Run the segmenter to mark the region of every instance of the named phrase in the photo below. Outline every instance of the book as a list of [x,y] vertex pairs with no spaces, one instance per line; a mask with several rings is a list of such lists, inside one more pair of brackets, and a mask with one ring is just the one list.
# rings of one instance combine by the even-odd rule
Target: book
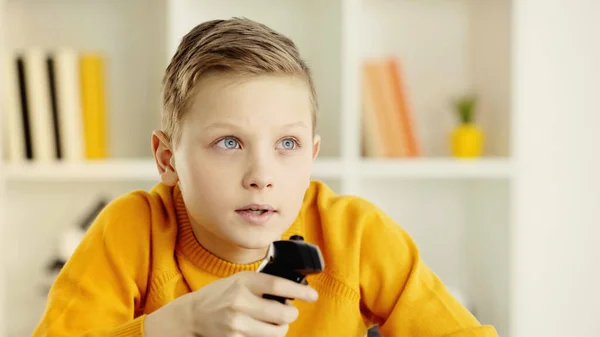
[[4,148],[6,160],[10,162],[23,162],[28,158],[26,133],[24,123],[24,117],[22,113],[23,110],[20,83],[20,65],[19,60],[15,57],[5,57],[4,72],[4,97],[2,111],[4,111],[3,117],[4,133]]
[[25,85],[27,105],[28,108],[26,112],[29,126],[32,152],[32,157],[37,161],[42,161],[47,162],[56,159],[56,147],[54,139],[54,125],[52,116],[51,93],[51,86],[47,59],[48,55],[45,50],[37,48],[32,48],[22,52],[22,57]]
[[362,65],[362,121],[361,138],[363,146],[362,153],[363,157],[388,158],[403,158],[419,156],[419,149],[414,128],[412,115],[409,106],[399,60],[395,57],[381,57],[383,58],[369,59],[365,60]]
[[40,162],[63,161],[73,162],[91,159],[103,159],[109,157],[107,139],[107,110],[105,57],[101,52],[84,51],[68,48],[47,49],[37,48],[21,49],[5,57],[4,71],[3,116],[4,156],[7,162],[22,162],[27,161]]
[[106,134],[107,116],[106,111],[105,96],[104,61],[102,56],[96,53],[86,53],[80,56],[81,99],[83,116],[85,141],[85,153],[87,159],[101,159],[107,157],[107,139]]
[[54,53],[57,84],[57,92],[56,96],[58,109],[58,122],[60,150],[63,159],[69,162],[80,161],[84,160],[85,156],[83,120],[83,116],[81,102],[79,54],[76,50],[63,48]]

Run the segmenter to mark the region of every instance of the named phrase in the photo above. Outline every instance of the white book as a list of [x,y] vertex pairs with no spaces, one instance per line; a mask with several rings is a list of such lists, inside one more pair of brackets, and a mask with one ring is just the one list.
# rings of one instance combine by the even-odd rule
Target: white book
[[10,54],[4,56],[4,75],[2,117],[2,121],[4,137],[4,156],[8,162],[21,162],[26,160],[25,130],[23,124],[21,100],[18,75],[17,64],[15,55]]
[[60,143],[62,159],[66,161],[81,161],[85,159],[84,135],[80,87],[79,55],[78,51],[69,49],[59,49],[54,54],[54,58],[56,85],[56,95],[58,111],[58,119]]
[[33,160],[46,162],[56,160],[56,145],[54,139],[54,125],[52,111],[50,86],[47,62],[48,55],[45,50],[38,48],[31,48],[23,51],[23,56],[25,72],[25,78],[29,111],[29,116],[32,144]]

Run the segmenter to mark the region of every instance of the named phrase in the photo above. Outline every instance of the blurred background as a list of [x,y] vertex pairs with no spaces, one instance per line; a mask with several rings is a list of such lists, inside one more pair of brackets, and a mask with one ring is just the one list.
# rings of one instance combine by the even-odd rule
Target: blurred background
[[0,0],[1,113],[0,206],[0,336],[17,337],[30,335],[44,309],[48,286],[99,209],[113,198],[134,189],[149,189],[159,181],[150,146],[151,130],[160,127],[160,86],[163,73],[182,36],[197,24],[210,19],[243,16],[266,24],[292,38],[312,69],[319,98],[318,130],[322,137],[322,152],[314,168],[314,179],[325,181],[337,192],[362,196],[376,203],[410,233],[420,247],[423,259],[482,323],[495,325],[501,337],[600,336],[598,322],[600,295],[600,229],[600,151],[600,90],[600,1],[416,0]]

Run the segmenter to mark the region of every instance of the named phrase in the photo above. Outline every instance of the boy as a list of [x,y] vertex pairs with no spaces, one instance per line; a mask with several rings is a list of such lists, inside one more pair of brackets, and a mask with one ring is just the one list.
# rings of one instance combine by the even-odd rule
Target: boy
[[[497,336],[493,326],[483,326],[451,296],[437,277],[424,264],[412,239],[376,206],[358,197],[338,196],[322,183],[310,180],[311,166],[319,151],[320,138],[315,133],[317,100],[310,73],[292,41],[259,23],[238,18],[205,22],[192,29],[184,38],[167,69],[164,80],[162,130],[152,133],[152,147],[161,181],[150,192],[134,191],[111,202],[99,215],[53,285],[46,310],[33,336],[292,336],[365,336],[368,328],[377,323],[384,337],[486,337]],[[308,286],[256,272],[272,241],[289,238],[299,234],[322,250],[326,270],[308,277]],[[295,299],[284,304],[261,297],[264,293]]]

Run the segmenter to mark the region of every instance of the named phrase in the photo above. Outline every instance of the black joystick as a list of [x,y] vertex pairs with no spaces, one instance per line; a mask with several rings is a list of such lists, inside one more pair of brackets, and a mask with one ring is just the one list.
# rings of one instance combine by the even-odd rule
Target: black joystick
[[[316,245],[305,242],[303,237],[299,235],[294,235],[288,240],[274,241],[269,250],[268,255],[264,262],[259,266],[258,271],[264,273],[285,278],[295,282],[307,285],[306,276],[310,274],[315,274],[321,272],[324,268],[324,262],[320,250]],[[262,298],[272,299],[284,304],[288,299],[268,294],[264,294]]]

